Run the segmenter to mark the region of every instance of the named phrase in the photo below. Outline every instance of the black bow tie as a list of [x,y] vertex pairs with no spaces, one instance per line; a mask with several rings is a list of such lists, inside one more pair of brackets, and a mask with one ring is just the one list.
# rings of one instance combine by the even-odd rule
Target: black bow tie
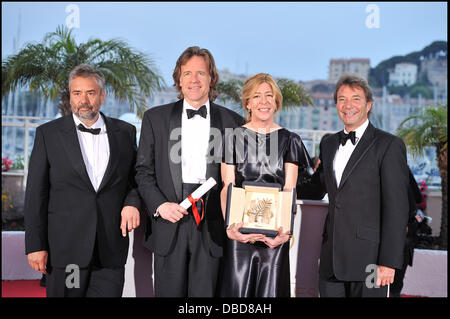
[[94,129],[90,128],[86,128],[85,126],[80,123],[77,127],[78,129],[79,130],[83,132],[88,132],[92,134],[97,135],[100,133],[101,129],[102,128],[96,128]]
[[345,145],[348,139],[349,141],[349,138],[354,146],[356,142],[356,138],[355,131],[352,131],[348,134],[344,133],[344,131],[340,131],[339,134],[339,140],[340,144]]
[[204,118],[206,118],[207,114],[207,110],[206,105],[203,105],[197,110],[188,109],[186,110],[188,119],[190,119],[196,115],[199,115],[203,117]]

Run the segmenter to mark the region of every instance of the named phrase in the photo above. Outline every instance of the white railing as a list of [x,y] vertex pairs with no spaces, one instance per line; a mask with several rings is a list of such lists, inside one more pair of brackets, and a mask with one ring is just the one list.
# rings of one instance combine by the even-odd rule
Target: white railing
[[[17,127],[24,128],[24,157],[23,155],[24,164],[23,162],[24,167],[23,172],[24,184],[25,186],[28,172],[28,163],[30,151],[29,148],[29,140],[30,136],[29,132],[30,128],[35,128],[42,124],[43,120],[45,124],[45,122],[52,120],[52,118],[48,118],[28,116],[2,116],[2,127]],[[40,123],[34,123],[34,121],[39,121]],[[3,134],[2,137],[2,144],[3,142]]]

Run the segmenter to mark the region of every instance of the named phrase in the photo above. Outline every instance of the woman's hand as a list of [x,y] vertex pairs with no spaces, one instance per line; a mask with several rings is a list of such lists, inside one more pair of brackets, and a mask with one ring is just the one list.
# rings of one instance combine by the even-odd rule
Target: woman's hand
[[264,239],[262,240],[267,246],[271,248],[275,248],[282,244],[290,240],[290,234],[284,234],[282,228],[280,226],[277,236],[273,238],[265,236],[264,235]]
[[234,224],[230,225],[227,229],[227,235],[230,239],[238,241],[242,243],[249,243],[253,244],[256,241],[262,241],[265,237],[264,235],[260,234],[244,234],[240,233],[239,228],[241,228],[242,227],[244,223],[240,223],[238,224]]

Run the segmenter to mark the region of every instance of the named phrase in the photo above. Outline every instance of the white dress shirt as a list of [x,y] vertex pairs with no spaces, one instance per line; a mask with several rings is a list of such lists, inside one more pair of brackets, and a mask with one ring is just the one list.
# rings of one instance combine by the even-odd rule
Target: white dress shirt
[[182,126],[181,133],[182,131],[181,145],[182,149],[181,153],[182,167],[182,183],[202,183],[206,181],[207,155],[209,142],[210,126],[210,105],[209,100],[205,103],[207,111],[207,118],[197,115],[188,120],[186,109],[190,109],[197,110],[184,99],[183,104],[182,120],[181,122]]
[[[182,149],[181,153],[182,175],[182,183],[195,183],[200,184],[205,182],[206,180],[207,154],[209,142],[210,122],[210,105],[209,100],[205,103],[207,111],[207,117],[203,119],[200,115],[196,115],[190,119],[188,119],[186,110],[189,109],[197,110],[184,99],[181,123],[182,126],[181,131],[182,135],[181,140],[181,145]],[[159,216],[159,209],[164,203],[159,206],[154,214],[154,217]]]
[[[333,166],[335,176],[337,185],[339,187],[343,172],[351,156],[351,155],[367,127],[369,122],[368,118],[362,125],[355,130],[356,142],[354,146],[351,141],[348,139],[345,145],[339,144],[339,147],[335,155]],[[344,132],[347,134],[349,133],[344,128]]]
[[[96,135],[76,129],[81,150],[86,169],[91,182],[95,190],[97,191],[100,185],[106,170],[108,164],[110,153],[108,137],[106,131],[106,127],[102,116],[100,114],[98,119],[90,128],[101,128],[100,134]],[[76,127],[80,124],[84,125],[74,113],[73,116]]]

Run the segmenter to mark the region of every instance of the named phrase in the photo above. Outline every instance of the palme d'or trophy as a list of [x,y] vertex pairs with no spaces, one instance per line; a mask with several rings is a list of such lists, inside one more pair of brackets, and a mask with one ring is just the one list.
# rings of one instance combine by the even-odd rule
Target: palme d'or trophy
[[262,233],[271,236],[276,236],[279,227],[282,226],[285,233],[292,233],[293,227],[293,216],[296,210],[295,201],[296,197],[295,189],[290,191],[282,191],[281,185],[277,184],[269,184],[253,182],[244,182],[242,188],[234,187],[231,183],[228,187],[228,192],[226,218],[226,226],[242,222],[245,224],[238,230],[242,233]]
[[246,214],[249,218],[249,222],[258,223],[269,224],[270,220],[273,216],[274,215],[272,211],[271,212],[272,201],[269,199],[263,199],[261,200],[252,200],[250,204],[251,205],[249,209]]

